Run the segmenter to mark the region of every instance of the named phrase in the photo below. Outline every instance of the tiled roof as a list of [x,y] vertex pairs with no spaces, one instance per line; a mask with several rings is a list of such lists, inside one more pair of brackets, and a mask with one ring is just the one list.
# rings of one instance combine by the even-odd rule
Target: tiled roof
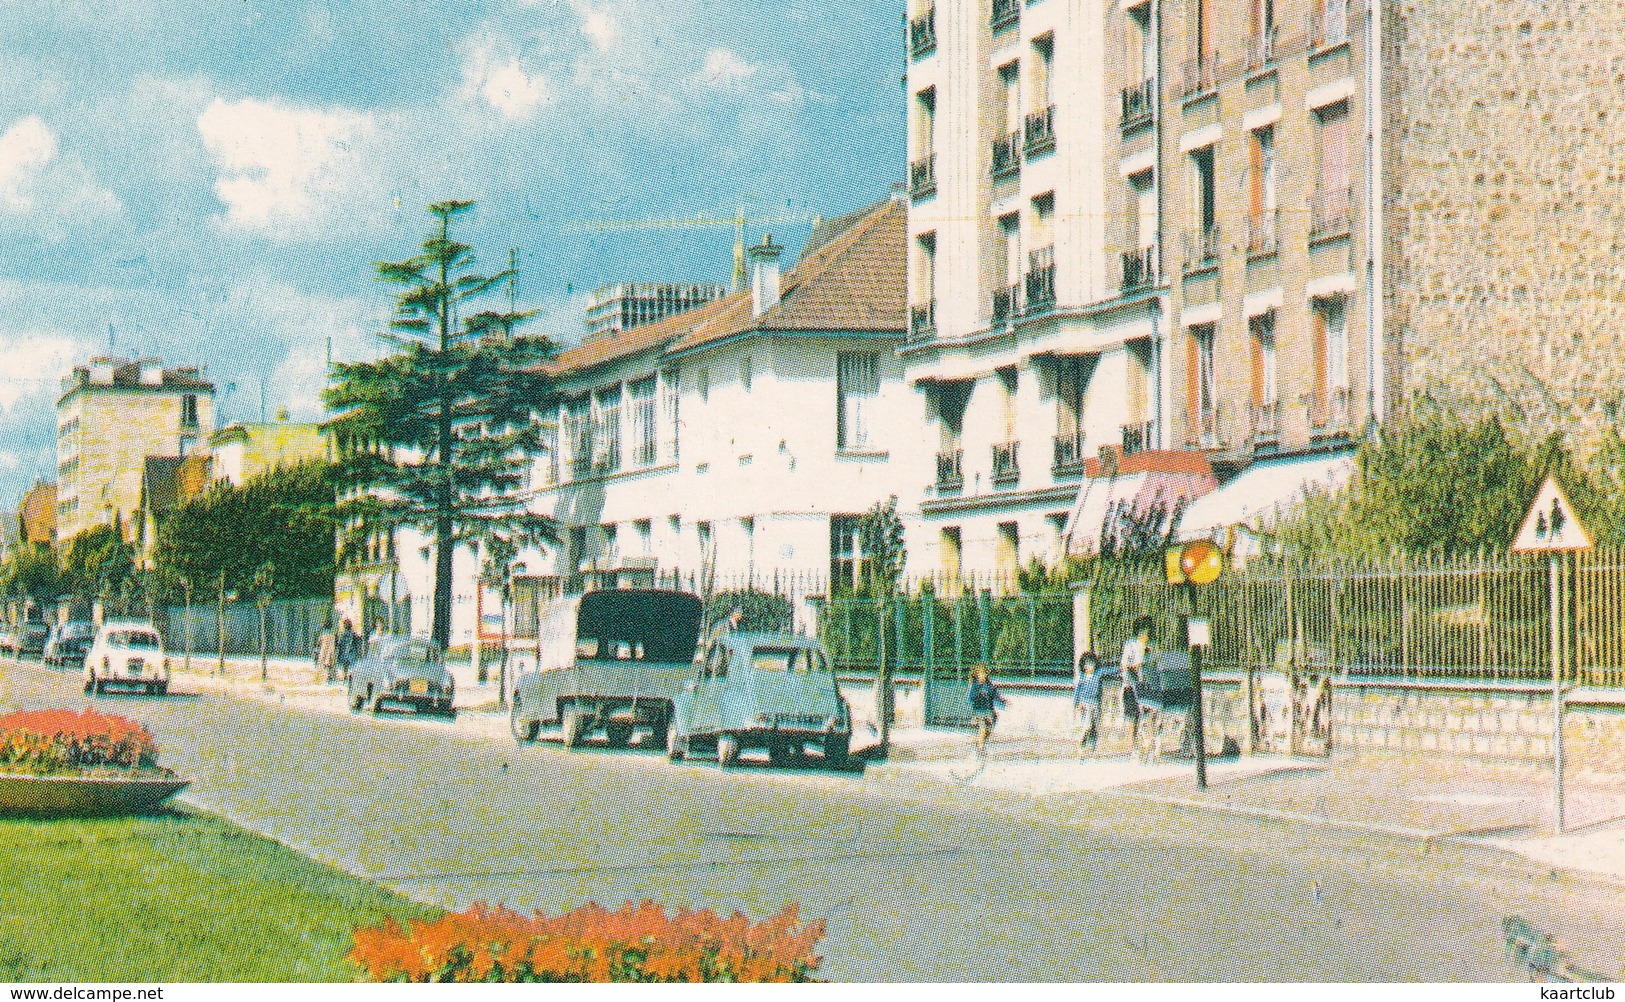
[[774,332],[858,331],[903,334],[906,320],[906,211],[901,201],[891,198],[821,226],[798,262],[781,277],[781,302],[759,318],[752,318],[752,295],[748,289],[676,315],[567,349],[548,368],[558,374],[584,370],[649,350],[681,352],[751,331]]

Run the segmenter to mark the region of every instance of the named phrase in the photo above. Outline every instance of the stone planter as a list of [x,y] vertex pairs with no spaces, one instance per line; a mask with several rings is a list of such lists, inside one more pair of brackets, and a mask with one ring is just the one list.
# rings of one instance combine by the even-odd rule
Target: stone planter
[[151,770],[127,775],[91,776],[0,773],[0,817],[107,817],[153,813],[169,798],[189,785],[189,781],[177,778],[166,770]]

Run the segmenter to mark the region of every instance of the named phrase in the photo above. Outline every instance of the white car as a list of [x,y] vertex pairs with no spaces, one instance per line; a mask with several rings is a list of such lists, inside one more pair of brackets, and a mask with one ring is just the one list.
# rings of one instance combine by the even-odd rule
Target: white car
[[139,689],[149,694],[166,694],[170,676],[170,661],[164,654],[161,635],[151,624],[143,621],[106,621],[98,630],[85,660],[85,694],[99,693],[112,686]]

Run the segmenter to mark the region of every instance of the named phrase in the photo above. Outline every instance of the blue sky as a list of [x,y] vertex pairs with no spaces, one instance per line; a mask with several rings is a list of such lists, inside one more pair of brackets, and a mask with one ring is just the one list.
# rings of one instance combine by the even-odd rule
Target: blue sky
[[[515,0],[488,3],[264,2],[181,0],[60,4],[0,0],[0,274],[0,506],[12,506],[35,477],[53,478],[57,381],[73,363],[105,351],[207,365],[223,420],[252,419],[286,404],[297,418],[315,419],[329,338],[338,358],[374,355],[390,289],[373,280],[372,261],[410,256],[429,224],[424,205],[443,198],[477,199],[479,212],[461,234],[494,271],[518,248],[521,306],[540,311],[534,330],[577,339],[586,291],[615,280],[726,281],[731,267],[731,228],[594,228],[599,221],[731,216],[741,202],[757,217],[835,216],[881,197],[903,175],[902,1],[798,0],[721,6],[689,0]],[[799,246],[806,224],[772,224],[779,242]]]

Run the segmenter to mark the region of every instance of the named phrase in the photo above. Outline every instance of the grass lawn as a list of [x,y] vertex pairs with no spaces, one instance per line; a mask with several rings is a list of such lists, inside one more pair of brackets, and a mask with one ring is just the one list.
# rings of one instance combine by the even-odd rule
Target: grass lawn
[[178,813],[146,818],[50,821],[0,820],[0,981],[254,982],[355,980],[359,972],[345,958],[355,926],[379,924],[384,916],[430,917],[437,911],[350,876],[210,815]]

